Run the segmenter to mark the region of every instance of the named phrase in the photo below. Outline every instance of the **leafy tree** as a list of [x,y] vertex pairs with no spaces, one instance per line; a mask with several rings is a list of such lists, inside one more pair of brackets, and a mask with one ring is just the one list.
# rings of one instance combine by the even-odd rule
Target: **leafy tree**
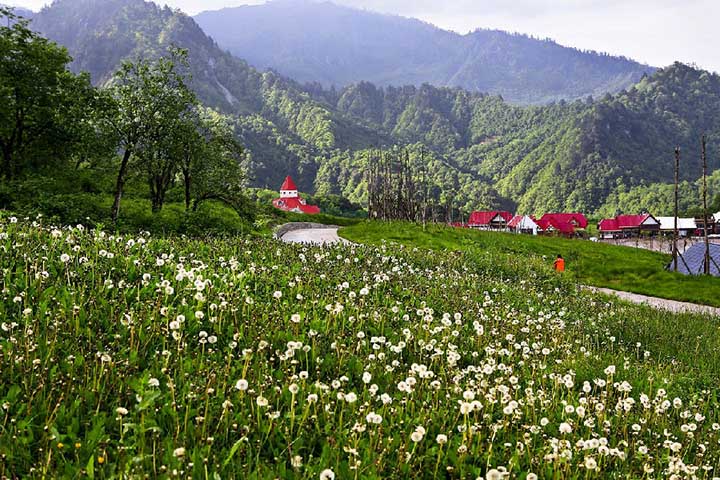
[[245,158],[242,147],[236,139],[234,129],[228,118],[210,109],[200,109],[200,136],[204,142],[197,145],[199,155],[185,157],[189,160],[183,167],[183,176],[185,180],[186,204],[188,204],[188,191],[193,198],[192,209],[196,210],[201,203],[208,200],[219,200],[230,206],[241,216],[247,216],[249,203],[245,190],[248,179],[247,171],[244,165]]
[[178,67],[178,63],[184,63],[187,53],[179,49],[172,49],[169,56],[153,61],[143,59],[135,62],[125,61],[116,75],[114,83],[109,89],[115,101],[114,113],[106,118],[116,136],[122,155],[116,181],[111,217],[113,221],[117,220],[124,187],[129,172],[136,162],[141,162],[148,175],[154,211],[158,211],[162,206],[162,200],[172,180],[176,164],[173,155],[179,135],[177,131],[182,123],[181,117],[195,102],[195,98],[186,84],[183,74]]
[[0,6],[0,19],[5,18],[11,21],[10,26],[0,26],[0,150],[2,154],[2,176],[10,180],[28,168],[47,165],[52,159],[63,160],[69,156],[75,148],[85,145],[96,132],[87,121],[95,104],[96,93],[86,75],[76,76],[67,70],[66,66],[71,60],[67,50],[31,31],[27,21],[18,19],[9,9]]

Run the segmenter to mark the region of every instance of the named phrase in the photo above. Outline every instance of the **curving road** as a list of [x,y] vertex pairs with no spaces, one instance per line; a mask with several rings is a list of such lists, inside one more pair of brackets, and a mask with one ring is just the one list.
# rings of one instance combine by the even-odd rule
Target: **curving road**
[[281,237],[281,240],[288,243],[302,243],[320,245],[326,245],[339,243],[350,244],[350,242],[342,238],[338,234],[338,227],[333,227],[331,228],[300,229],[288,232]]

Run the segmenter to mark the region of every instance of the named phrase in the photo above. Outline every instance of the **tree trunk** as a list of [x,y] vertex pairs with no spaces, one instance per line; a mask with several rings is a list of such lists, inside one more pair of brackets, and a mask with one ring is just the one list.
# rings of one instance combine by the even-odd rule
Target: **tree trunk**
[[124,185],[126,178],[129,162],[132,152],[128,147],[124,153],[120,168],[116,182],[114,201],[111,212],[112,223],[116,223],[119,215],[120,203],[122,197]]
[[191,176],[189,168],[183,168],[183,175],[185,191],[185,205],[186,211],[190,211],[191,201]]
[[3,165],[3,172],[4,176],[8,179],[13,179],[12,164],[12,150],[10,145],[2,145]]

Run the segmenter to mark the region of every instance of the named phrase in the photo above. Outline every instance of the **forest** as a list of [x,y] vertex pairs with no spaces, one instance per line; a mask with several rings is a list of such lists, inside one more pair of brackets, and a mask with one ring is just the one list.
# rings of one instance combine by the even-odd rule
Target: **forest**
[[107,218],[117,223],[127,182],[143,186],[153,214],[159,214],[164,207],[169,191],[174,188],[182,192],[185,211],[194,213],[202,203],[211,200],[222,202],[241,216],[248,216],[248,202],[245,190],[247,177],[242,148],[235,137],[231,122],[224,115],[201,105],[187,83],[187,51],[175,48],[155,60],[124,61],[107,86],[101,89],[91,85],[89,74],[75,74],[66,69],[71,59],[66,49],[30,31],[27,21],[18,19],[9,9],[0,8],[0,16],[13,21],[0,28],[0,99],[0,148],[2,152],[0,175],[0,206],[24,212],[43,209],[43,200],[65,203],[57,194],[65,187],[74,193],[91,193],[103,181],[114,180],[104,188],[113,195]]

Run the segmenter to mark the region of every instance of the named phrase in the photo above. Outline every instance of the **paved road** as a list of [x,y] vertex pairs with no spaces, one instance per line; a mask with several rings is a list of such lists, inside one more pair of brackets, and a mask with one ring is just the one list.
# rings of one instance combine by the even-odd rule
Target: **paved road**
[[350,242],[338,236],[338,227],[333,228],[307,229],[302,229],[291,231],[282,236],[281,240],[288,243],[298,243],[319,244],[319,245],[340,243],[349,244]]
[[682,302],[636,294],[622,291],[618,291],[605,288],[589,287],[583,287],[588,290],[599,293],[615,296],[623,300],[638,304],[645,304],[654,308],[667,310],[678,313],[686,312],[691,313],[705,314],[713,316],[720,316],[720,308],[684,302]]

